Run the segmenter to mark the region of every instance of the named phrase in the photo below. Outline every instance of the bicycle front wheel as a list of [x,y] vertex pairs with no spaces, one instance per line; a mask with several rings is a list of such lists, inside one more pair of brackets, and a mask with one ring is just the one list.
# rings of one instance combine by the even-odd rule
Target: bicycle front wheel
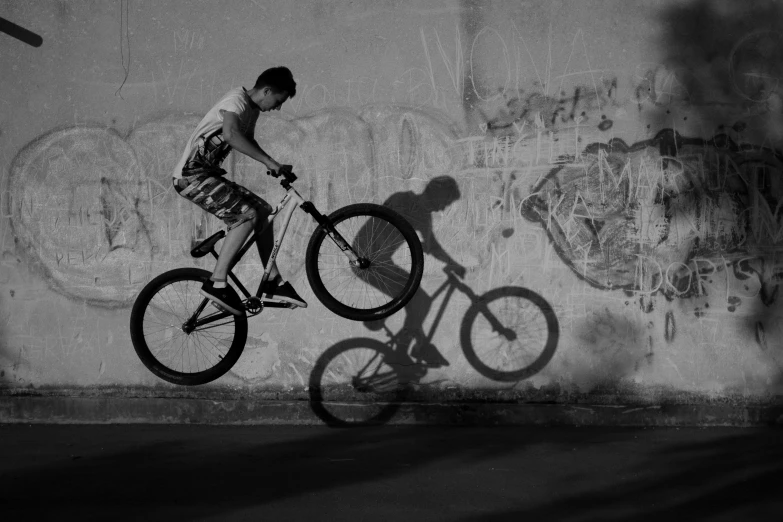
[[383,319],[395,313],[408,303],[417,290],[423,273],[423,252],[421,243],[413,227],[399,214],[384,206],[364,203],[346,206],[329,215],[330,223],[363,261],[363,266],[353,266],[348,257],[331,238],[328,229],[321,225],[314,232],[308,245],[306,257],[306,268],[308,279],[315,295],[331,311],[348,319],[362,321]]
[[[226,373],[238,360],[244,348],[247,335],[247,316],[236,316],[218,309],[214,304],[199,293],[202,284],[210,278],[210,272],[194,268],[180,268],[161,274],[148,283],[140,293],[133,306],[130,321],[130,329],[132,344],[142,362],[152,373],[169,382],[181,385],[200,385],[214,380]],[[200,308],[199,316],[194,317]]]

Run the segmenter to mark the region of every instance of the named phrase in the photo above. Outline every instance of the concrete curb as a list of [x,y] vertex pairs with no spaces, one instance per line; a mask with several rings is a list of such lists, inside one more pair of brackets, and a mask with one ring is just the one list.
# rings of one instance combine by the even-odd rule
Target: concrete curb
[[[708,427],[721,426],[742,427],[783,426],[783,404],[765,405],[698,404],[626,405],[555,404],[480,402],[456,402],[422,403],[407,402],[395,405],[394,415],[386,424],[397,425],[554,425],[639,427],[644,426],[691,426]],[[307,425],[325,424],[313,411],[307,400],[274,400],[251,398],[234,399],[134,397],[17,396],[0,396],[0,423],[111,424],[132,423],[157,424],[272,425],[290,424]],[[362,419],[377,408],[379,404],[346,403],[329,403],[329,410],[339,418],[347,420]]]

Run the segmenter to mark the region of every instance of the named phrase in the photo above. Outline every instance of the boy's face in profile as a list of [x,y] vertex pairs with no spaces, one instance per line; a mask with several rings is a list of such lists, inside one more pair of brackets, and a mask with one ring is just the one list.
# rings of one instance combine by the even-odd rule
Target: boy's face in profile
[[284,102],[289,98],[288,92],[276,92],[268,87],[263,87],[262,92],[263,96],[257,104],[262,112],[272,111],[274,110],[279,111]]
[[431,211],[436,212],[444,211],[449,206],[460,198],[460,194],[458,188],[453,183],[445,183],[431,182],[425,189],[423,195],[425,203]]

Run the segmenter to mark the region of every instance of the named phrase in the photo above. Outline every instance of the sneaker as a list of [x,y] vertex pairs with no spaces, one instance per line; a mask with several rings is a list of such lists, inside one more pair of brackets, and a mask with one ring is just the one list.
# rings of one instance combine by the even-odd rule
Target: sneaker
[[303,300],[297,293],[290,283],[286,281],[269,290],[266,294],[267,298],[286,302],[299,307],[305,308],[308,306],[306,301]]
[[200,293],[211,300],[225,310],[235,315],[241,315],[244,308],[241,302],[234,292],[230,292],[228,287],[220,288],[215,288],[213,280],[209,280],[202,285]]

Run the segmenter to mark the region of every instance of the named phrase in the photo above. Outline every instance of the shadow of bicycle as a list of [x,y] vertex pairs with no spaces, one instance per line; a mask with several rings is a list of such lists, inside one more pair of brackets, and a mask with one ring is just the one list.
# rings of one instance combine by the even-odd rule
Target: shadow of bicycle
[[[386,342],[366,336],[343,340],[327,349],[316,362],[309,380],[309,397],[312,411],[328,425],[345,427],[377,425],[389,422],[432,366],[408,353],[410,338],[401,332],[393,332],[384,325],[388,338]],[[452,274],[448,274],[447,279],[433,295],[446,294],[424,342],[430,344],[451,295],[457,290],[462,291],[471,302],[462,320],[459,335],[463,354],[474,369],[487,378],[501,382],[517,382],[528,378],[542,370],[554,355],[559,339],[559,326],[554,310],[544,298],[529,289],[509,286],[494,289],[480,296],[476,295],[469,286]]]

